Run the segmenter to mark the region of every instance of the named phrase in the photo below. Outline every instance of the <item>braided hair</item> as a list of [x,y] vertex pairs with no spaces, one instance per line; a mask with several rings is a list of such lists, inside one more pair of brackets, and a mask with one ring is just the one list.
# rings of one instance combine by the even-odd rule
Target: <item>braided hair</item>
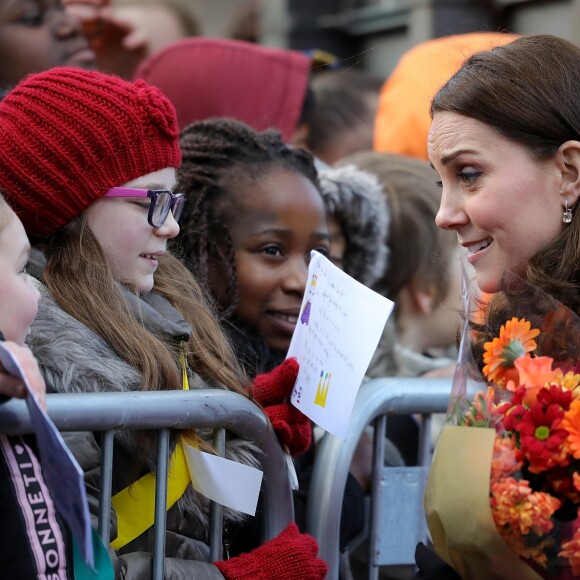
[[214,271],[226,273],[226,295],[214,298],[221,320],[231,320],[238,305],[239,295],[235,264],[235,250],[226,217],[226,210],[233,204],[237,186],[245,180],[255,180],[272,168],[281,167],[302,174],[318,188],[317,172],[311,154],[305,150],[289,146],[282,141],[279,131],[271,130],[257,132],[240,121],[220,118],[193,123],[184,129],[181,134],[182,164],[178,178],[178,190],[186,194],[187,202],[180,223],[180,233],[177,240],[178,251],[185,263],[208,293],[212,296],[211,277]]

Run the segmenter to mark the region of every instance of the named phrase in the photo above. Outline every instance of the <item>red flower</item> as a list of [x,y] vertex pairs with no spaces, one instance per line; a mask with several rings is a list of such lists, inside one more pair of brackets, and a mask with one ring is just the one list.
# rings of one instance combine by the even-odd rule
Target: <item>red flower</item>
[[512,404],[507,404],[501,407],[500,410],[504,415],[503,425],[506,430],[511,432],[516,431],[518,426],[521,422],[523,417],[528,411],[526,407],[521,404],[521,400],[517,395],[521,392],[525,392],[525,388],[520,387],[512,399]]
[[576,504],[580,501],[580,496],[573,481],[576,475],[572,466],[565,467],[558,467],[549,471],[544,474],[546,484],[541,490],[552,494],[563,501],[567,498]]
[[563,390],[561,386],[552,384],[547,387],[540,389],[537,394],[537,402],[544,407],[548,407],[553,404],[559,406],[564,411],[568,411],[572,400],[572,393],[569,391]]
[[535,403],[521,415],[521,421],[515,426],[515,430],[520,433],[520,448],[522,453],[530,462],[529,470],[533,473],[545,471],[555,466],[568,464],[569,459],[563,445],[568,433],[559,427],[565,413],[558,404],[551,404],[545,409],[539,403]]

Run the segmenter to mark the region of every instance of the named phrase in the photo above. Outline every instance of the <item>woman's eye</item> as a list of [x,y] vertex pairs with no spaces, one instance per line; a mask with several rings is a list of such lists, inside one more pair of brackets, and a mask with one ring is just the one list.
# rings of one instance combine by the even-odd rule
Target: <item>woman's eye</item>
[[473,169],[462,169],[458,174],[464,184],[469,185],[475,182],[477,178],[481,175],[481,171]]
[[437,188],[442,189],[442,182],[441,180],[437,180],[436,182],[435,180],[435,184]]
[[20,269],[19,274],[27,275],[26,274],[28,273],[27,268],[28,264],[26,264]]
[[150,202],[142,203],[144,202],[137,202],[133,202],[133,203],[138,206],[142,209],[145,210],[149,210],[150,204]]
[[278,246],[274,245],[270,245],[263,248],[262,248],[261,252],[269,256],[273,256],[277,257],[283,255],[282,249]]

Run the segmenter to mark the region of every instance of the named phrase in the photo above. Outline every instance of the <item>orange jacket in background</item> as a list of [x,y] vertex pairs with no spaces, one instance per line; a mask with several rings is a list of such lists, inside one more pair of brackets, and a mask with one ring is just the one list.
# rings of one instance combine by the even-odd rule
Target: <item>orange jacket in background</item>
[[427,138],[431,120],[429,114],[431,100],[439,88],[459,69],[466,58],[477,52],[506,44],[516,39],[517,35],[498,33],[482,32],[450,36],[432,40],[419,44],[402,56],[393,72],[382,87],[375,124],[374,149],[377,151],[401,154],[427,160]]

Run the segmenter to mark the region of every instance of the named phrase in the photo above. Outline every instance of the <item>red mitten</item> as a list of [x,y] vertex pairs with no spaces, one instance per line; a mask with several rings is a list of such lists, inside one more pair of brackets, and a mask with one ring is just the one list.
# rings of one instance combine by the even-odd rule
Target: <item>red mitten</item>
[[259,375],[254,379],[252,393],[256,401],[262,405],[265,413],[269,418],[276,433],[281,443],[289,449],[291,455],[297,455],[304,452],[310,447],[312,435],[310,422],[307,417],[287,401],[290,396],[298,374],[299,366],[296,358],[291,358],[284,361],[270,372]]
[[252,393],[255,400],[264,407],[286,401],[290,396],[298,375],[299,367],[297,360],[293,357],[284,361],[270,372],[262,374],[256,376],[253,382]]
[[291,455],[294,456],[303,453],[310,447],[312,439],[312,430],[310,421],[306,415],[289,403],[273,405],[264,408],[264,412],[269,418],[278,438],[282,445],[287,447]]
[[327,572],[327,565],[324,561],[317,557],[318,547],[316,540],[309,535],[300,533],[295,523],[291,523],[288,527],[275,538],[248,553],[244,553],[230,560],[215,562],[216,566],[227,580],[323,580]]

